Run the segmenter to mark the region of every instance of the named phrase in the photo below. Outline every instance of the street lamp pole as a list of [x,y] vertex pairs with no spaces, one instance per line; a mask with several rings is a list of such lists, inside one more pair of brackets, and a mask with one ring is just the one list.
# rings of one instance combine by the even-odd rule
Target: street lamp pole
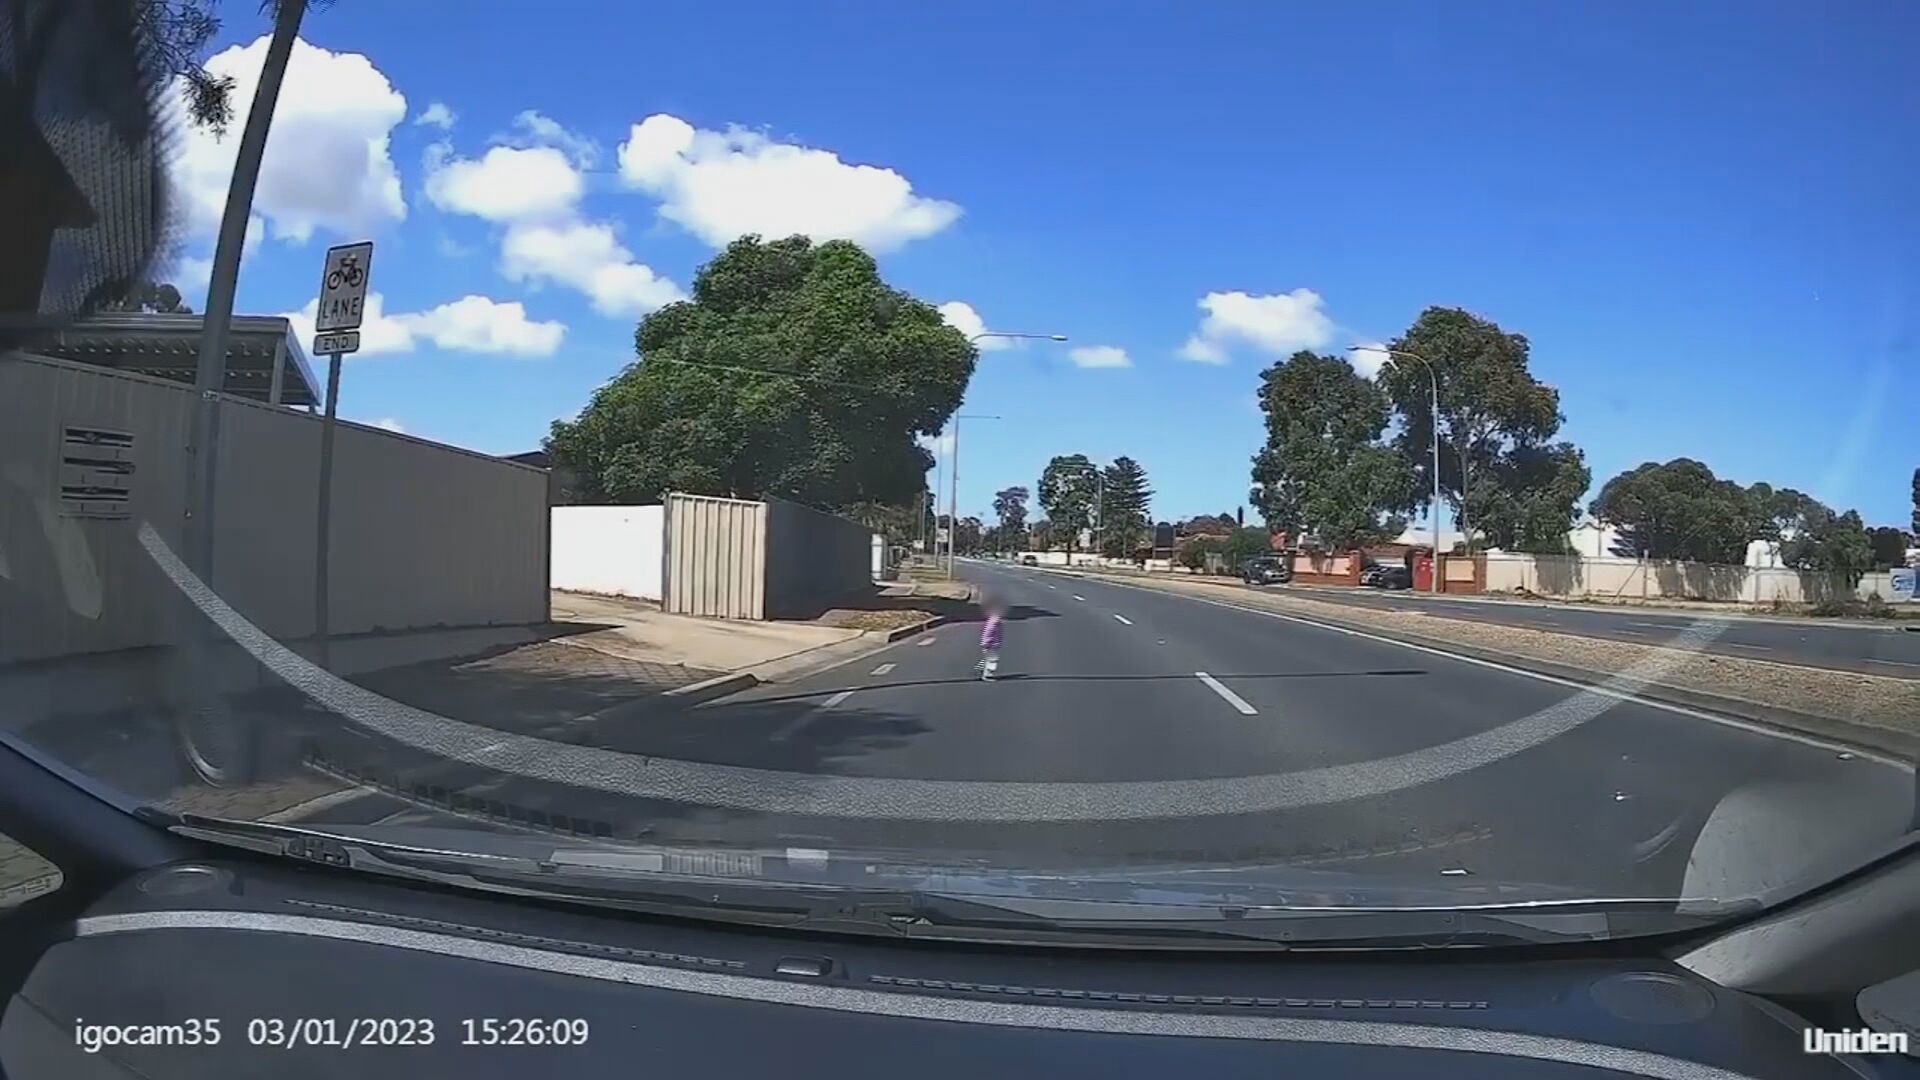
[[[955,414],[953,426],[953,441],[950,450],[951,460],[950,477],[947,576],[950,581],[954,577],[958,519],[957,514],[958,470],[961,414]],[[968,342],[970,346],[984,338],[1025,339],[1038,339],[1062,342],[1068,340],[1064,334],[983,331],[970,336]],[[977,419],[1001,419],[997,416],[973,415]]]
[[1420,362],[1429,374],[1431,397],[1431,467],[1433,482],[1431,510],[1432,558],[1429,590],[1437,594],[1440,590],[1440,543],[1441,487],[1439,463],[1439,439],[1438,435],[1439,413],[1437,377],[1434,367],[1427,359],[1415,353],[1382,347],[1366,346],[1353,346],[1348,351],[1385,353],[1391,358],[1405,357]]

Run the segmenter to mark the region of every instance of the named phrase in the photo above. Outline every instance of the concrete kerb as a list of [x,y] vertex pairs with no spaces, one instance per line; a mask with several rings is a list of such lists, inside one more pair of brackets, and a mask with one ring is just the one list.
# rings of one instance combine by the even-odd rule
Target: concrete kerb
[[[1879,757],[1888,754],[1908,762],[1920,757],[1920,738],[1896,731],[1658,683],[1650,683],[1635,690],[1634,697],[1694,709],[1798,736],[1811,736],[1842,748]],[[1220,599],[1197,598],[1205,602],[1336,629],[1360,629],[1378,637],[1400,640],[1429,650],[1537,672],[1583,686],[1600,687],[1613,676],[1607,673],[1439,639],[1397,629],[1389,630],[1357,621],[1350,626],[1336,615],[1278,612]],[[1054,571],[1092,577],[1122,577],[1061,568]],[[1136,588],[1155,588],[1151,585],[1116,579],[1113,583]],[[1175,590],[1155,589],[1160,592],[1181,595]]]

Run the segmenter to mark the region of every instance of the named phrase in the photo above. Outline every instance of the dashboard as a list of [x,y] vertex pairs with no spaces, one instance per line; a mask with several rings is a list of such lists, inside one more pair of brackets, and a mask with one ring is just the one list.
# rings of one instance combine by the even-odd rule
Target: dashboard
[[393,1077],[886,1076],[1098,1075],[1532,1077],[1844,1077],[1913,1064],[1910,1060],[1805,1055],[1801,1019],[1764,999],[1718,986],[1665,959],[1612,952],[1279,953],[1231,954],[1020,949],[787,933],[552,905],[242,858],[161,865],[119,884],[15,964],[20,984],[0,1017],[0,1072],[7,1077],[164,1078],[236,1075]]

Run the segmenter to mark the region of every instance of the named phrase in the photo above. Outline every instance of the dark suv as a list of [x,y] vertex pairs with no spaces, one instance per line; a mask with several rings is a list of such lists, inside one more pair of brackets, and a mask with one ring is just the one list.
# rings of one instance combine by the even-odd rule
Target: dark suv
[[1244,582],[1250,585],[1283,584],[1291,581],[1292,569],[1288,562],[1275,557],[1256,557],[1243,563],[1241,576]]

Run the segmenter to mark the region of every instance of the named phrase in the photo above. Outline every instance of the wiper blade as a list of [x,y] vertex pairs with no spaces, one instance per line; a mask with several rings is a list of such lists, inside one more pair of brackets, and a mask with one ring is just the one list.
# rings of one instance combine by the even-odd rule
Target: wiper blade
[[1174,903],[966,893],[763,878],[700,876],[660,871],[659,853],[584,846],[573,848],[478,833],[460,840],[493,851],[380,841],[275,824],[230,821],[188,815],[171,827],[177,832],[302,861],[467,887],[665,915],[814,931],[872,934],[939,940],[1146,948],[1353,949],[1426,949],[1577,942],[1696,928],[1728,914],[1686,915],[1668,901],[1588,902],[1470,908],[1291,908],[1208,902]]

